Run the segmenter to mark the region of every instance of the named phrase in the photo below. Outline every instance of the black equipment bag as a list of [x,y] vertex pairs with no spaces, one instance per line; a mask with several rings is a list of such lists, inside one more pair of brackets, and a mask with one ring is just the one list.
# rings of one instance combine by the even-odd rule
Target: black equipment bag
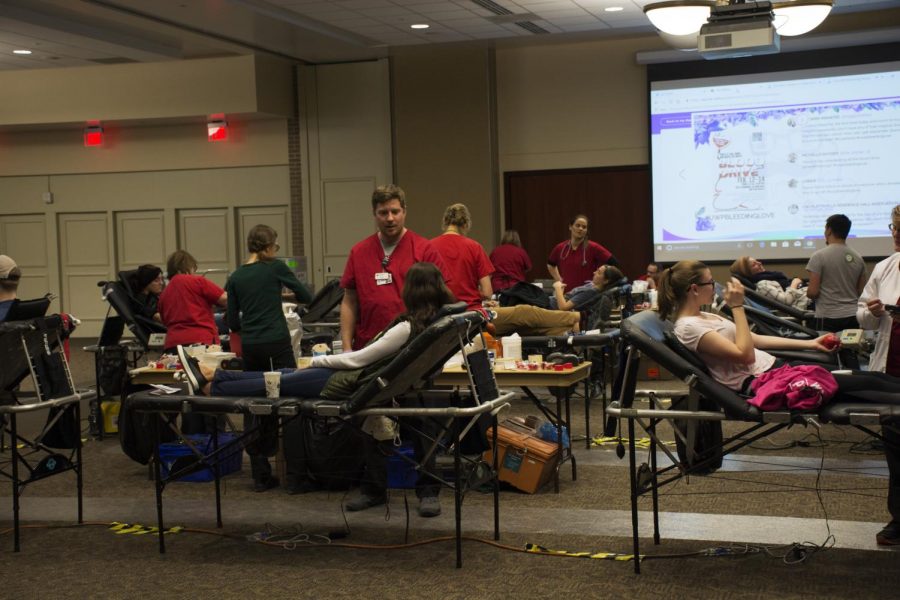
[[[689,460],[686,446],[680,437],[676,436],[676,446],[678,457],[689,469],[691,473],[700,475],[713,473],[722,466],[723,458],[723,451],[722,446],[723,440],[722,421],[697,421],[693,460]],[[688,396],[681,397],[672,399],[671,410],[677,410],[686,409]],[[688,429],[688,420],[675,419],[673,426],[686,437]],[[718,407],[708,400],[701,398],[698,409],[702,411],[717,411]],[[693,466],[706,461],[710,461],[701,467],[694,470]]]
[[[130,397],[122,399],[118,421],[120,446],[125,454],[138,463],[147,465],[153,455],[155,440],[153,419],[161,419],[162,415],[146,412],[139,412],[132,409]],[[176,434],[161,421],[158,423],[161,443],[170,442],[176,439]]]
[[124,345],[100,346],[95,357],[97,370],[98,394],[100,398],[117,398],[121,396],[126,384],[128,376],[127,371],[127,350]]
[[347,420],[336,418],[312,418],[301,416],[284,424],[283,433],[283,446],[288,475],[293,475],[302,480],[308,478],[328,489],[347,489],[359,482],[364,466],[363,434]]
[[[74,393],[64,361],[64,356],[61,351],[53,351],[50,346],[56,344],[58,332],[55,328],[49,328],[46,320],[39,319],[34,322],[43,335],[43,344],[40,353],[34,355],[32,359],[40,394],[44,400],[64,397]],[[74,405],[50,408],[47,418],[47,430],[41,440],[47,446],[59,449],[75,449],[80,443],[80,424],[77,424]]]
[[550,308],[549,298],[543,290],[534,285],[524,282],[518,282],[513,286],[500,292],[499,295],[499,302],[501,306],[515,306],[521,304],[526,304],[535,306],[546,309]]

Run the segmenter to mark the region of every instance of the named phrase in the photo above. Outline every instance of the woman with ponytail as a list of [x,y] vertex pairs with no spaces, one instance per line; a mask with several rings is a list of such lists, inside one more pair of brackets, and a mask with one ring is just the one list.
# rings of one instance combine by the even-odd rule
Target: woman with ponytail
[[[828,348],[827,334],[812,340],[797,340],[752,334],[743,307],[745,289],[735,277],[727,285],[724,296],[733,316],[733,322],[714,314],[702,311],[700,307],[714,303],[715,283],[709,269],[700,261],[681,261],[665,271],[660,280],[658,303],[661,317],[674,320],[674,332],[679,341],[699,356],[708,367],[712,377],[727,387],[746,394],[751,390],[751,383],[757,377],[784,364],[764,350],[817,350],[823,352],[833,352],[835,348]],[[880,372],[862,371],[837,371],[832,373],[841,393],[863,392],[871,402],[882,404],[900,404],[900,379]],[[893,520],[875,537],[878,545],[900,545],[900,436],[889,427],[884,427],[883,432],[890,479],[888,497],[888,508]]]

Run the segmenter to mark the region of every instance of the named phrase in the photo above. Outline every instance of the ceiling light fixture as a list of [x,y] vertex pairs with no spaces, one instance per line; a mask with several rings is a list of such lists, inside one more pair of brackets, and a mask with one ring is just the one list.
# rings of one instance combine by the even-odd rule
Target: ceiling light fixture
[[650,21],[657,29],[670,35],[681,36],[697,33],[708,20],[713,7],[739,6],[764,12],[771,11],[774,15],[773,24],[780,35],[791,36],[802,35],[814,29],[823,22],[830,12],[833,5],[833,0],[790,0],[778,2],[743,0],[670,0],[648,4],[644,7],[644,11]]
[[14,53],[12,54],[23,55],[28,55],[32,54],[32,50],[22,49],[18,49],[11,51]]
[[829,15],[832,7],[832,0],[795,0],[791,2],[779,2],[773,3],[773,10],[775,17],[773,22],[779,35],[786,36],[796,36],[805,34],[819,26]]
[[624,8],[620,6],[612,6],[604,9],[605,12],[619,12],[624,10]]
[[644,7],[644,12],[653,25],[659,30],[668,34],[678,36],[693,34],[699,32],[701,26],[707,22],[714,2],[706,0],[671,0],[650,4]]
[[430,25],[422,23],[417,23],[419,24],[414,24],[410,25],[410,29],[421,30],[430,28]]

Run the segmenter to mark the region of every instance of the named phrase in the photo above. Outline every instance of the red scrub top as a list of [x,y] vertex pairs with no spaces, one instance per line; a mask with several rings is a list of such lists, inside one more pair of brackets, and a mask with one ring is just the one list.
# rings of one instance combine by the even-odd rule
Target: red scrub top
[[526,273],[531,270],[532,266],[530,258],[525,250],[513,244],[502,244],[493,250],[490,256],[490,260],[494,267],[492,278],[492,288],[495,293],[513,286],[517,283],[526,281]]
[[592,279],[594,271],[602,265],[607,263],[612,256],[610,251],[598,243],[587,240],[587,247],[583,241],[577,248],[572,249],[570,241],[566,240],[555,247],[548,258],[548,264],[557,267],[561,278],[569,290],[573,289]]
[[482,246],[474,240],[457,234],[444,234],[431,240],[431,244],[441,256],[454,284],[448,285],[458,301],[465,301],[469,309],[481,309],[482,299],[478,286],[479,279],[490,275],[495,270]]
[[212,312],[212,308],[225,291],[208,279],[199,275],[178,274],[171,279],[159,298],[158,308],[162,322],[168,327],[164,347],[172,348],[178,345],[203,344],[214,344],[219,342],[218,331]]
[[[449,287],[451,280],[440,256],[426,238],[407,230],[393,251],[386,267],[381,267],[385,254],[377,234],[372,235],[352,247],[341,281],[341,288],[356,290],[358,302],[358,313],[353,345],[354,350],[361,348],[396,317],[406,311],[402,299],[402,290],[406,272],[415,262],[431,262],[440,269]],[[391,282],[378,286],[375,275],[384,271],[391,274]]]

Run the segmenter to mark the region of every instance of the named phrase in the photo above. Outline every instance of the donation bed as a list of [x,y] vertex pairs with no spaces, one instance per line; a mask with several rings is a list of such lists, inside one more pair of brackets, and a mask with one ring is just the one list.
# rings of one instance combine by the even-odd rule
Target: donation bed
[[[489,419],[496,433],[497,414],[508,406],[512,394],[499,394],[485,350],[463,353],[472,391],[471,403],[461,402],[460,395],[443,392],[447,404],[439,408],[421,407],[420,398],[429,388],[428,381],[440,372],[445,362],[480,334],[485,319],[479,312],[462,312],[464,304],[445,306],[445,312],[454,313],[440,317],[413,340],[369,381],[348,398],[335,400],[319,398],[210,397],[186,395],[161,396],[146,392],[135,393],[127,399],[131,410],[156,415],[152,421],[156,442],[154,446],[154,463],[160,553],[165,551],[163,515],[163,491],[167,483],[201,469],[210,468],[214,474],[217,524],[222,527],[219,466],[232,453],[235,444],[243,444],[258,432],[248,429],[228,443],[220,445],[214,432],[210,453],[191,445],[195,460],[163,476],[159,452],[162,430],[169,430],[190,445],[179,430],[175,416],[180,413],[239,414],[273,417],[282,425],[295,418],[345,418],[356,426],[367,416],[381,416],[402,422],[408,418],[427,420],[440,428],[441,434],[429,438],[430,445],[424,456],[416,457],[416,470],[454,491],[457,567],[461,566],[461,511],[463,494],[469,489],[493,480],[494,508],[494,537],[499,540],[499,484],[495,476],[497,469],[495,450],[492,465],[480,458],[472,458],[461,454],[460,442],[467,434],[486,430],[478,424],[480,419]],[[453,476],[447,479],[434,470],[432,456],[441,450],[453,455]],[[495,432],[492,448],[497,449]],[[411,457],[401,456],[403,460],[413,461]]]
[[[875,403],[865,391],[849,394],[841,393],[814,412],[762,411],[747,403],[747,398],[721,384],[712,378],[698,356],[683,346],[674,336],[673,325],[651,311],[644,311],[624,321],[621,330],[626,353],[625,374],[620,395],[608,408],[607,434],[615,431],[618,418],[627,420],[627,428],[634,555],[639,557],[638,514],[638,498],[649,493],[652,497],[655,544],[660,543],[658,489],[691,474],[702,474],[719,467],[722,457],[792,425],[828,423],[853,426],[881,440],[882,435],[871,428],[881,426],[897,429],[900,424],[900,404]],[[653,404],[647,409],[634,407],[634,398],[647,395],[636,390],[641,356],[654,360],[688,385],[687,398],[674,409],[666,409]],[[747,424],[738,434],[720,440],[717,445],[696,450],[698,429],[724,420]],[[676,437],[684,447],[684,456],[680,458],[659,441],[655,428],[662,422],[677,420],[685,424],[683,428],[673,427]],[[635,424],[650,437],[649,464],[638,464],[636,456]],[[656,460],[656,450],[663,451],[674,464],[659,466]],[[640,560],[635,560],[635,572],[640,573]]]

